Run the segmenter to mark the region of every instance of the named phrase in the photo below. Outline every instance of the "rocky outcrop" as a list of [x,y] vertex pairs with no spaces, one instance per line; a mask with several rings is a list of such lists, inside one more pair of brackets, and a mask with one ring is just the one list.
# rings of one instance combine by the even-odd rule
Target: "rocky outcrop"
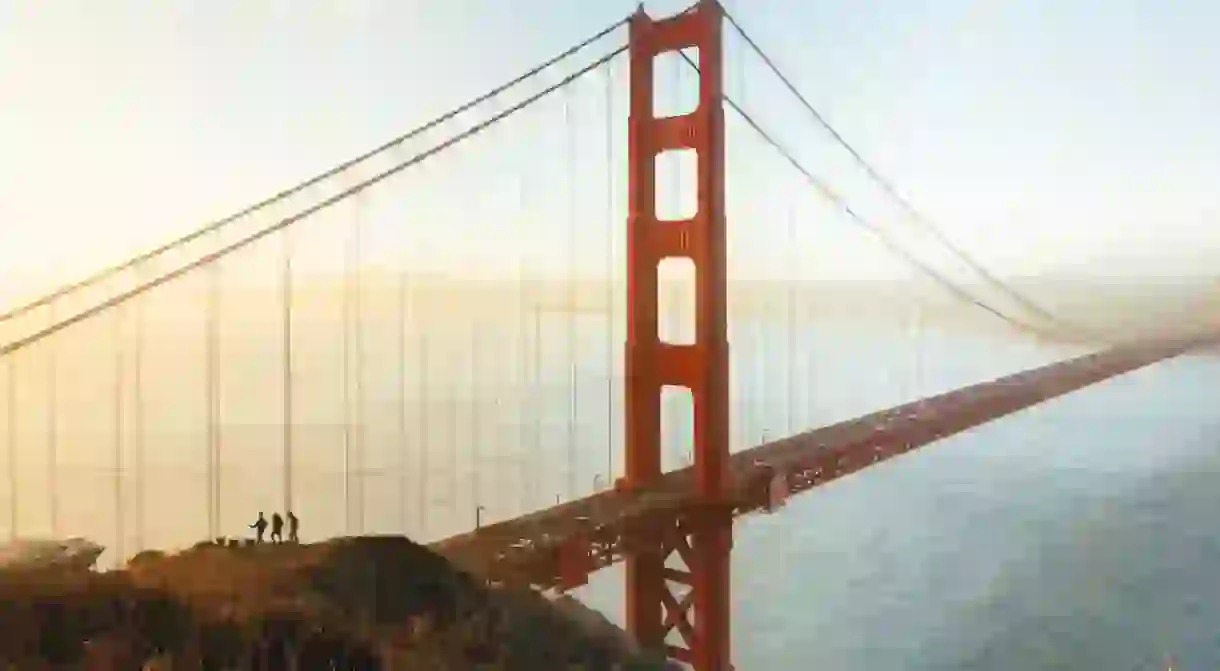
[[155,657],[174,659],[195,668],[228,668],[246,659],[262,659],[262,668],[288,668],[287,659],[296,656],[299,669],[328,668],[334,663],[369,669],[470,669],[485,663],[501,669],[661,669],[660,665],[635,653],[588,612],[582,614],[570,603],[557,607],[532,589],[490,588],[423,546],[402,537],[347,538],[310,546],[275,545],[235,548],[205,546],[165,557],[146,556],[123,571],[76,574],[57,572],[27,573],[22,580],[0,579],[0,664],[33,669],[41,661],[67,665],[88,658],[89,668],[136,668]]

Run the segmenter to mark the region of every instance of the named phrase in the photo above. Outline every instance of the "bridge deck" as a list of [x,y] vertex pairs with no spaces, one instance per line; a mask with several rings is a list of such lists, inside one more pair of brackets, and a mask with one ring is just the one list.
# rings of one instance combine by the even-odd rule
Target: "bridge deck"
[[[775,473],[785,473],[792,495],[1044,401],[1174,356],[1211,342],[1216,338],[1191,338],[1121,346],[966,387],[768,443],[734,454],[730,462],[730,504],[737,516],[766,508],[768,488]],[[692,468],[666,473],[653,487],[636,491],[607,491],[436,542],[432,547],[471,571],[494,578],[527,581],[545,588],[559,583],[559,547],[575,538],[589,539],[594,569],[617,561],[638,545],[655,547],[658,529],[675,528],[684,516],[698,507],[692,495]]]

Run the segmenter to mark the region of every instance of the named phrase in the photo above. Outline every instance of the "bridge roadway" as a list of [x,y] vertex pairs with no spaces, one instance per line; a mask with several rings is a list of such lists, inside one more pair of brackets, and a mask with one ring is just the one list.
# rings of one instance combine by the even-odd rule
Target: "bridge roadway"
[[[773,478],[782,477],[790,496],[963,431],[1067,393],[1219,341],[1220,336],[1212,334],[1123,345],[944,393],[744,450],[730,457],[728,505],[735,516],[768,509]],[[693,470],[688,468],[665,473],[654,486],[634,491],[609,490],[436,542],[432,547],[466,569],[490,579],[530,583],[542,588],[559,586],[573,555],[581,572],[595,570],[618,561],[638,547],[655,547],[661,534],[679,530],[689,516],[702,507],[692,497]]]

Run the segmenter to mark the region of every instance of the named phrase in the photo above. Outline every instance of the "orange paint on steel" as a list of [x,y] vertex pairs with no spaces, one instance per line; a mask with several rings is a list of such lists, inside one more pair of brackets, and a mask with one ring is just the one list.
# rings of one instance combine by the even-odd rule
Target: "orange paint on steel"
[[[690,11],[662,20],[653,20],[641,10],[629,20],[630,96],[628,183],[626,395],[626,476],[622,484],[632,490],[654,486],[661,477],[660,391],[666,385],[689,388],[694,401],[695,490],[700,506],[681,528],[657,529],[657,546],[632,555],[627,562],[627,621],[629,631],[644,648],[661,649],[701,671],[727,671],[729,665],[731,513],[719,504],[725,499],[729,450],[729,364],[727,334],[727,244],[724,205],[724,117],[722,103],[722,12],[715,0],[703,0]],[[696,336],[693,345],[661,343],[658,331],[658,265],[664,258],[689,258],[696,272]],[[657,119],[654,110],[654,63],[657,55],[688,48],[699,49],[699,104],[691,114]],[[697,154],[697,211],[689,220],[661,221],[656,214],[656,156],[664,151],[691,149]],[[677,578],[663,566],[666,556],[688,545],[689,571]],[[686,582],[692,591],[689,599],[676,599],[667,581]],[[686,649],[665,645],[665,634],[675,627],[682,635]]]

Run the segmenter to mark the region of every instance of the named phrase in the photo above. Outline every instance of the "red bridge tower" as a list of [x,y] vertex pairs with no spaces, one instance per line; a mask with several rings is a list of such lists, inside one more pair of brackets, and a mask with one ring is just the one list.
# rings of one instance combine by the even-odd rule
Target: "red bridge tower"
[[[677,522],[655,530],[658,546],[630,557],[627,563],[627,620],[629,632],[647,649],[664,649],[673,658],[691,664],[698,671],[730,670],[730,555],[732,543],[732,512],[725,495],[729,439],[726,234],[724,180],[724,116],[722,100],[722,12],[715,0],[702,0],[693,10],[662,20],[653,20],[641,9],[630,20],[629,208],[627,254],[626,431],[626,487],[647,487],[661,475],[660,392],[665,385],[685,387],[692,393],[694,410],[694,446],[697,501]],[[658,267],[663,258],[690,258],[696,273],[696,339],[690,346],[660,342],[658,330]],[[668,118],[654,117],[654,62],[657,55],[688,48],[698,49],[699,103],[690,114]],[[661,221],[656,212],[656,157],[664,151],[690,149],[697,153],[697,212],[688,220]],[[688,570],[667,568],[664,561],[677,551]],[[665,638],[672,629],[678,630],[686,647],[666,645]],[[679,600],[669,583],[686,584],[691,591]]]

